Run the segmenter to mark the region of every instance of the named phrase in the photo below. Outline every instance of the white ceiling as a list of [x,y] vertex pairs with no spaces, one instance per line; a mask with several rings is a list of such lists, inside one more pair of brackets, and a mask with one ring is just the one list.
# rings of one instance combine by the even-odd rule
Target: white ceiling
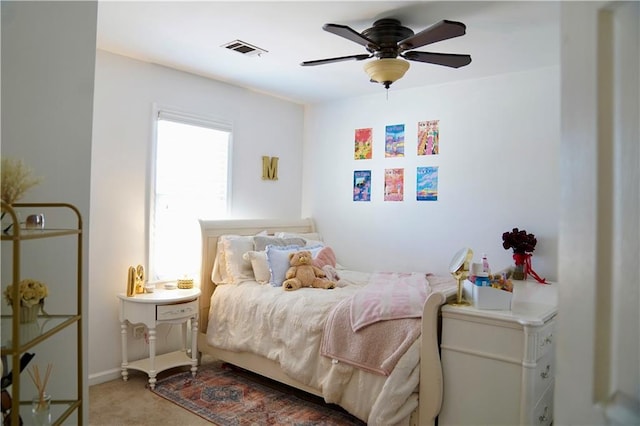
[[[425,51],[471,54],[472,64],[458,69],[414,62],[403,78],[392,85],[389,94],[396,90],[550,66],[559,65],[559,2],[486,1],[325,1],[319,2],[223,1],[99,1],[97,47],[103,50],[174,68],[303,103],[314,103],[368,94],[385,93],[381,85],[370,82],[362,67],[366,61],[350,61],[310,67],[299,66],[302,61],[366,53],[363,46],[322,30],[323,23],[347,25],[359,32],[369,27],[378,18],[395,17],[416,33],[443,19],[463,22],[467,27],[467,35],[415,49]],[[220,46],[237,39],[267,50],[266,54],[250,57]]]

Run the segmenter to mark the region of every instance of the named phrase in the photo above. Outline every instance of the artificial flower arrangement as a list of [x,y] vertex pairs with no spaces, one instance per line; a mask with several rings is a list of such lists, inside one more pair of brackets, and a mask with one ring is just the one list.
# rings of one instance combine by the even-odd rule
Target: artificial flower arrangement
[[506,250],[512,248],[514,253],[530,253],[534,251],[537,241],[534,235],[530,233],[528,234],[526,230],[520,230],[517,228],[513,228],[511,232],[506,232],[502,234],[503,246]]
[[[19,293],[20,305],[30,307],[44,303],[44,299],[48,296],[48,287],[43,283],[33,279],[24,279],[19,282]],[[13,285],[9,285],[4,292],[5,297],[10,305],[12,304],[13,289]]]
[[504,249],[513,249],[513,258],[515,262],[515,269],[513,273],[513,278],[517,280],[525,280],[529,274],[541,283],[546,283],[545,279],[538,276],[532,268],[531,263],[531,254],[535,249],[537,242],[535,235],[523,229],[513,228],[510,232],[506,232],[502,234],[503,245]]
[[9,204],[13,204],[22,197],[27,190],[40,183],[42,178],[33,176],[32,170],[25,164],[23,160],[18,160],[6,158],[1,158],[1,196],[2,200]]

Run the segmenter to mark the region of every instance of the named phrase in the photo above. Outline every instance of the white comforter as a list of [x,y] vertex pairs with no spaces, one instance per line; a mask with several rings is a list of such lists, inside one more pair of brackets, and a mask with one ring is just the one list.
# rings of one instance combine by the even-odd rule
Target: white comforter
[[319,355],[324,324],[329,312],[339,301],[350,296],[368,282],[370,274],[359,272],[341,270],[339,285],[336,289],[328,290],[305,288],[294,291],[288,291],[251,281],[235,285],[223,285],[216,288],[211,303],[207,333],[207,340],[210,345],[228,350],[252,352],[266,357],[279,363],[286,374],[303,383],[320,390],[327,402],[338,404],[354,415],[372,425],[408,424],[410,414],[418,406],[417,393],[419,371],[420,338],[410,347],[389,376],[375,375]]

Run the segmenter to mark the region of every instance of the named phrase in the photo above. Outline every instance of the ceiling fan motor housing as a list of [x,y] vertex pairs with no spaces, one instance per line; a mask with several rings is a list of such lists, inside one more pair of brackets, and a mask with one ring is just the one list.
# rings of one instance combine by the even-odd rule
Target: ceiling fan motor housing
[[412,29],[402,26],[399,20],[391,18],[386,18],[375,21],[372,27],[362,31],[362,35],[375,43],[375,45],[367,45],[367,50],[372,53],[378,58],[396,58],[398,55],[398,42],[415,34]]

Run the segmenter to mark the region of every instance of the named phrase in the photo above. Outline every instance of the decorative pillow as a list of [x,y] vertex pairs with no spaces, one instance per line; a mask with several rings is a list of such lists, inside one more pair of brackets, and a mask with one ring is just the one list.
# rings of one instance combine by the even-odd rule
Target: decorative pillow
[[324,246],[317,254],[313,259],[312,264],[317,267],[321,269],[326,265],[331,265],[334,269],[336,266],[336,257],[334,252],[330,246]]
[[251,262],[243,259],[243,254],[253,249],[253,236],[224,235],[219,237],[217,254],[212,273],[212,281],[217,284],[237,284],[240,282],[254,279]]
[[[278,246],[268,245],[266,249],[266,254],[270,272],[270,284],[275,287],[281,287],[285,278],[286,273],[290,266],[289,259],[289,254],[300,250],[302,246]],[[316,246],[314,247],[304,247],[305,250],[309,250],[314,257],[324,246]]]
[[269,265],[267,260],[267,256],[265,251],[249,251],[244,254],[243,258],[251,263],[255,279],[255,280],[261,284],[269,283],[270,279],[270,274]]
[[303,238],[306,242],[306,246],[324,245],[322,237],[319,233],[297,233],[279,232],[274,235],[279,238]]
[[278,238],[302,238],[306,240],[312,240],[323,241],[323,240],[320,234],[315,232],[309,233],[299,233],[281,232],[277,232],[273,235]]
[[264,251],[267,245],[284,246],[296,245],[297,246],[303,246],[307,244],[305,239],[299,237],[283,238],[274,237],[266,236],[255,236],[254,239],[254,251]]

